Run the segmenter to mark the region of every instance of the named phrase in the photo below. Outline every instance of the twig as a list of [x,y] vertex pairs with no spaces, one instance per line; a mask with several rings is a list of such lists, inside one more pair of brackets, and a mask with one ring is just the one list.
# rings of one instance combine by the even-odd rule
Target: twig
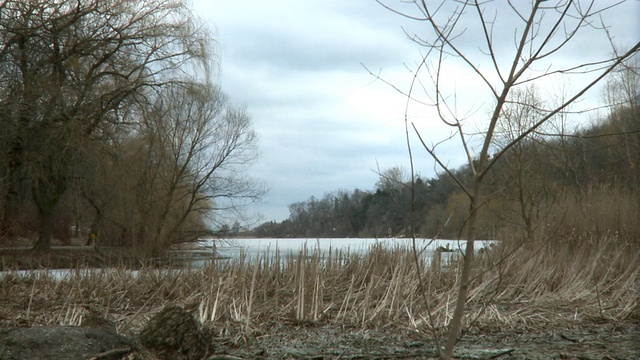
[[28,308],[27,306],[26,317],[28,321],[29,317],[34,296],[35,292],[35,286],[38,278],[34,277],[32,286],[31,293],[29,299]]
[[490,359],[494,359],[504,355],[506,355],[511,353],[516,350],[512,348],[511,349],[507,349],[503,351],[497,353],[489,357]]
[[596,294],[600,316],[602,318],[604,318],[604,316],[601,299],[600,296],[600,292],[598,286],[597,280],[594,280],[595,290],[596,288]]
[[129,347],[124,347],[126,348],[118,348],[107,351],[95,355],[92,357],[86,359],[89,360],[97,360],[106,358],[110,357],[114,355],[124,355],[131,352],[133,348]]

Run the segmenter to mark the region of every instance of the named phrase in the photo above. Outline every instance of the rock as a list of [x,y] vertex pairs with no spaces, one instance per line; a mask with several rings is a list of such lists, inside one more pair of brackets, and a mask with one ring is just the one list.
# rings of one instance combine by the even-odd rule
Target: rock
[[167,360],[196,360],[205,358],[209,352],[210,348],[210,344],[198,323],[191,314],[182,308],[174,305],[167,306],[156,315],[151,318],[140,334],[140,343],[149,350],[154,352],[159,358]]
[[94,358],[98,355],[102,354],[98,359],[103,360],[117,360],[134,351],[135,347],[130,340],[113,332],[99,328],[65,327],[43,327],[0,328],[0,359],[5,360],[39,359],[58,360],[84,360]]

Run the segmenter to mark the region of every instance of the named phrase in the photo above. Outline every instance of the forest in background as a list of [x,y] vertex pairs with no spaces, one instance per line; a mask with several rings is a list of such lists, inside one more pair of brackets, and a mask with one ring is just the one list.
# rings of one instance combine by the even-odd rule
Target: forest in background
[[[543,229],[567,232],[582,230],[599,234],[607,232],[628,233],[638,238],[640,234],[634,220],[638,218],[640,198],[640,117],[637,97],[625,103],[619,96],[610,95],[610,105],[608,114],[584,127],[566,132],[566,118],[562,118],[526,138],[523,142],[512,148],[492,170],[487,183],[489,196],[478,225],[480,237],[486,239],[501,239],[512,236],[530,236]],[[380,177],[373,190],[338,190],[326,193],[322,198],[311,197],[307,200],[290,204],[290,217],[282,222],[265,222],[254,229],[253,235],[260,237],[369,237],[409,236],[460,239],[468,207],[468,200],[448,174],[444,172],[433,178],[425,178],[418,175],[412,181],[406,170],[400,167],[394,167],[380,172]],[[510,122],[514,128],[501,130],[501,139],[507,139],[517,133],[518,124],[524,126],[527,116],[520,110],[505,114],[518,120]],[[637,75],[631,71],[631,76],[618,74],[622,80],[610,80],[607,92],[611,93],[622,84],[633,82],[632,89],[637,89]],[[462,165],[454,171],[459,179],[469,179],[471,175],[469,165]]]

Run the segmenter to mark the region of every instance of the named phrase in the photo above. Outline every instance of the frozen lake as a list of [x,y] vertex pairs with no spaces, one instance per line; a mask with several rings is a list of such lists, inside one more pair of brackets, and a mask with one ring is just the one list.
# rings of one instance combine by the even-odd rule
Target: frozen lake
[[[217,256],[231,259],[240,257],[242,253],[248,258],[272,256],[278,251],[281,256],[296,256],[306,249],[306,254],[313,254],[316,250],[324,257],[331,253],[339,252],[354,254],[365,254],[372,246],[377,245],[390,249],[397,248],[412,249],[412,239],[404,238],[315,238],[253,238],[251,239],[205,240],[205,244],[210,247],[215,240]],[[449,249],[453,254],[465,250],[466,241],[440,239],[436,240],[426,239],[416,239],[416,244],[419,250],[423,250],[424,255],[429,256],[438,249]],[[489,245],[492,241],[477,241],[475,246],[477,250]]]
[[[326,258],[330,252],[335,255],[339,251],[342,255],[351,254],[365,255],[376,244],[388,249],[412,249],[412,239],[402,238],[384,238],[380,239],[370,238],[319,238],[315,239],[301,238],[253,238],[249,239],[207,240],[202,241],[208,247],[212,247],[215,241],[217,258],[236,259],[243,255],[249,259],[258,258],[272,258],[276,253],[276,249],[281,258],[285,258],[289,256],[297,256],[305,249],[308,256],[318,252],[321,258]],[[447,250],[442,253],[442,260],[446,261],[464,252],[466,242],[462,240],[448,240],[416,239],[416,246],[429,263],[435,251],[439,250]],[[496,241],[476,241],[476,251]],[[202,266],[206,264],[207,260],[199,260],[192,263],[197,266]]]
[[[253,239],[202,240],[201,244],[210,249],[215,244],[218,261],[232,261],[244,256],[246,260],[272,258],[278,252],[282,258],[291,256],[297,257],[306,249],[307,256],[319,252],[321,258],[326,258],[330,253],[355,254],[365,255],[373,245],[379,245],[390,249],[399,248],[411,249],[413,240],[404,238],[384,238],[380,239],[368,238],[319,238],[315,239],[301,238],[251,238]],[[429,261],[438,249],[449,249],[443,253],[443,262],[456,256],[465,249],[465,241],[449,240],[416,239],[416,246]],[[94,275],[99,272],[108,272],[112,269],[43,269],[39,270],[28,270],[0,272],[0,279],[8,273],[25,276],[39,276],[51,277],[59,280],[82,276]],[[192,251],[198,259],[191,261],[192,269],[208,265],[214,258],[214,254],[211,250],[211,259],[207,258],[207,252],[200,249]],[[476,241],[476,251],[488,245],[494,241]],[[165,269],[160,271],[184,271],[184,269]],[[181,254],[186,255],[191,251],[182,249]],[[133,276],[137,275],[138,270],[130,270]]]

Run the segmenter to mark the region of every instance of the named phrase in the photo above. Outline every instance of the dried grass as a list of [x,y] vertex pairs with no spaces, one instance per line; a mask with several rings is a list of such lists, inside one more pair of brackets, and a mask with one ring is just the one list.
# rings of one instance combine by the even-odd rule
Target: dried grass
[[[431,311],[436,329],[441,330],[449,323],[456,295],[457,263],[435,265],[420,264],[426,292],[421,292],[413,255],[408,248],[385,249],[377,246],[365,255],[335,251],[325,258],[316,250],[283,257],[266,255],[251,259],[246,256],[196,269],[171,270],[143,269],[135,273],[124,268],[101,271],[77,269],[59,280],[48,272],[26,275],[9,272],[0,277],[0,326],[79,325],[89,309],[113,320],[119,332],[126,334],[138,332],[151,316],[168,304],[180,305],[193,312],[201,323],[211,327],[220,336],[248,336],[278,323],[324,323],[363,327],[378,326],[397,326],[425,332],[432,331],[427,311]],[[558,323],[568,324],[601,319],[614,321],[626,318],[637,308],[640,263],[638,247],[631,251],[619,236],[590,237],[588,246],[574,247],[551,242],[531,244],[511,253],[508,242],[479,256],[475,272],[476,277],[469,292],[469,311],[466,322],[476,328],[527,329]],[[426,308],[425,293],[432,309]],[[500,262],[501,254],[510,254]]]

